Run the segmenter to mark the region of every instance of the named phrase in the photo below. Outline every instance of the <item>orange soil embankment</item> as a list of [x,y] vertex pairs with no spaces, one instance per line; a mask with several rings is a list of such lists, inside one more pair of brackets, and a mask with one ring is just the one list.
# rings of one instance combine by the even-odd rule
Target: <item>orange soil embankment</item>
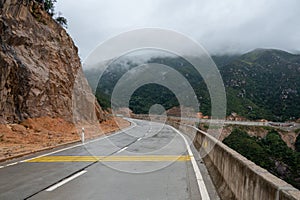
[[[56,147],[65,144],[80,141],[81,131],[78,127],[71,123],[59,118],[42,117],[40,118],[28,119],[19,124],[0,124],[0,161],[24,155],[42,150]],[[113,118],[113,117],[103,122],[98,126],[84,125],[86,132],[86,139],[97,137],[102,135],[111,133],[126,127],[131,126],[129,122],[123,119],[119,118]]]

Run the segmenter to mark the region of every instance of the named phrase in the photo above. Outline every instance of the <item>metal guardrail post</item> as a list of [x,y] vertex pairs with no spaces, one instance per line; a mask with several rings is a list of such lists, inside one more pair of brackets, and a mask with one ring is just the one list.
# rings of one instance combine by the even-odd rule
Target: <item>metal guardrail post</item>
[[84,127],[82,127],[81,140],[83,144],[85,141],[85,132],[83,131],[85,131]]

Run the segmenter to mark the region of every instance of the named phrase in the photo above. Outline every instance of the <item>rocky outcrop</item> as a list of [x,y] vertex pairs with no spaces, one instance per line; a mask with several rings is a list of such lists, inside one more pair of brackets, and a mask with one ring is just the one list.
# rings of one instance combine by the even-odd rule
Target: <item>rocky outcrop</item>
[[[70,37],[64,29],[57,23],[42,9],[42,5],[32,0],[0,0],[0,87],[0,123],[13,123],[23,121],[24,119],[44,116],[59,117],[69,121],[73,121],[74,105],[72,98],[74,94],[87,104],[91,104],[96,110],[95,114],[101,121],[104,117],[100,108],[96,103],[94,106],[94,98],[91,98],[91,92],[83,75],[77,48]],[[79,82],[81,87],[74,88],[74,85]]]

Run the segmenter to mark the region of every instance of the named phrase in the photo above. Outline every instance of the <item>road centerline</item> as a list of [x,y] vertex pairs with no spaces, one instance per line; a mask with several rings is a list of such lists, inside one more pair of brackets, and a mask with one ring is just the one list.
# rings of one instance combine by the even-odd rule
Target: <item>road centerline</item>
[[67,178],[56,184],[52,186],[47,189],[45,190],[49,192],[50,192],[65,184],[78,177],[82,175],[88,171],[84,170],[82,171],[81,171]]
[[116,152],[116,153],[120,153],[124,151],[129,147],[127,146],[123,148]]

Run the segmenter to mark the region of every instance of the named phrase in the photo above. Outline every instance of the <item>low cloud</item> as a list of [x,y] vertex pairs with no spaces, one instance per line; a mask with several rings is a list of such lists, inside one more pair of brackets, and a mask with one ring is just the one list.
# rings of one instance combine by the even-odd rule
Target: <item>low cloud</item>
[[296,0],[255,0],[251,1],[247,0],[192,0],[188,1],[172,0],[132,0],[120,1],[112,0],[108,1],[88,0],[65,0],[59,1],[56,5],[56,10],[61,11],[68,20],[68,31],[75,41],[80,50],[80,56],[83,60],[98,44],[111,37],[122,32],[138,28],[151,27],[155,27],[171,29],[182,33],[196,40],[208,50],[211,54],[242,53],[257,48],[276,48],[291,51],[300,51],[300,1]]

